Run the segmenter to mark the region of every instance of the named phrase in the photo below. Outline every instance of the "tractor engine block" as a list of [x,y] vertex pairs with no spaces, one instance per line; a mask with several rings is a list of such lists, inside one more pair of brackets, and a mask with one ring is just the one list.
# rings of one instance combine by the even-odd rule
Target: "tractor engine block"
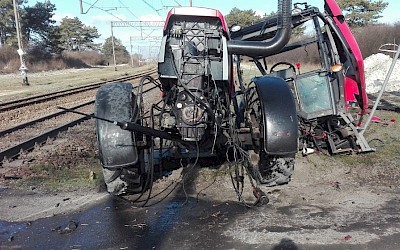
[[191,16],[190,20],[184,15],[172,15],[169,20],[164,31],[164,35],[161,47],[159,59],[159,71],[160,79],[165,95],[169,98],[166,102],[171,106],[172,113],[167,116],[174,115],[176,128],[184,141],[200,141],[203,137],[207,128],[213,126],[212,120],[219,108],[214,105],[219,102],[217,92],[221,85],[230,85],[226,82],[228,79],[228,64],[230,61],[227,55],[227,38],[220,18],[211,16]]

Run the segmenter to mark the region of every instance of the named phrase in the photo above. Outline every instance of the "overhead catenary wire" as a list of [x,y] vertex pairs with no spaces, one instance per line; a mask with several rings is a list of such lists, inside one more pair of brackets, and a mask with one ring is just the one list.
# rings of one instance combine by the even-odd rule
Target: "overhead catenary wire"
[[[91,6],[91,8],[95,8],[107,13],[108,14],[112,16],[121,21],[125,22],[127,21],[123,19],[116,15],[115,15],[108,10],[104,9],[104,8],[93,5],[94,6]],[[128,22],[128,26],[129,26],[137,30],[142,32],[142,29],[140,29],[133,25],[130,25]],[[89,5],[92,5],[89,3],[85,1],[82,2]],[[137,18],[139,22],[139,20],[141,19]],[[147,33],[144,34],[148,35]]]
[[134,17],[139,20],[141,19],[131,11],[129,7],[128,7],[124,4],[123,3],[121,0],[118,1],[120,2],[122,6],[126,7],[128,12]]
[[153,5],[149,4],[146,0],[142,0],[145,4],[155,11],[158,15],[160,15],[159,12],[160,11],[156,9]]

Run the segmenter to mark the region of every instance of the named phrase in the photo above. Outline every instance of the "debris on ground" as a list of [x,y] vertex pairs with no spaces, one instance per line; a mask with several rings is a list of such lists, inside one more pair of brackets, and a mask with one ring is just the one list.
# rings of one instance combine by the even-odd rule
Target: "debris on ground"
[[333,187],[337,190],[338,190],[342,189],[340,187],[340,183],[337,181],[331,181],[330,183],[332,187]]
[[67,234],[72,232],[76,230],[78,226],[78,223],[72,220],[71,220],[66,227],[62,228],[64,227],[60,226],[54,229],[51,230],[54,231],[55,231],[60,234]]
[[125,224],[124,227],[137,228],[141,229],[142,230],[143,230],[149,227],[147,224],[143,223],[140,223],[136,224]]
[[351,239],[352,237],[350,235],[346,235],[344,238],[345,241],[347,241]]
[[380,124],[387,126],[393,123],[395,123],[396,119],[394,118],[388,119],[390,120],[382,119],[381,118],[377,116],[373,116],[371,119],[372,122]]

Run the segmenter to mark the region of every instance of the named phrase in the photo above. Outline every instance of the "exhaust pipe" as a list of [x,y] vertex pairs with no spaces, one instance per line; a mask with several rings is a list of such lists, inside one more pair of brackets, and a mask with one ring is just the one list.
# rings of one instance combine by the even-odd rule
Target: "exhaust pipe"
[[291,0],[279,0],[278,5],[278,16],[277,31],[274,37],[270,40],[266,42],[260,41],[250,41],[232,40],[228,41],[228,49],[229,53],[239,55],[244,55],[252,57],[264,57],[272,55],[277,53],[288,43],[291,36],[291,26],[292,22],[291,9]]

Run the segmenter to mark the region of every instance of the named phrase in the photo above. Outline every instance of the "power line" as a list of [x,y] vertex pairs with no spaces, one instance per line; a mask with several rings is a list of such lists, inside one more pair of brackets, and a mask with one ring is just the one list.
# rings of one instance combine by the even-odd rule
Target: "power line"
[[147,27],[156,28],[154,27],[160,28],[164,27],[164,21],[126,21],[122,20],[120,21],[111,21],[112,26],[115,27]]
[[175,0],[174,1],[177,5],[181,7],[182,5],[178,2]]
[[[95,5],[100,1],[98,0],[97,0],[93,3],[89,3],[85,1],[81,0],[79,0],[80,2],[80,9],[81,14],[86,14],[88,13],[90,9],[95,8],[100,9],[104,11],[108,11],[122,9],[128,9],[128,11],[130,11],[128,7],[125,5],[119,0],[121,6],[115,6],[107,7],[105,6],[99,7]],[[83,8],[83,3],[84,3],[90,6],[88,8],[85,12]],[[136,16],[135,16],[136,18],[138,17]],[[132,12],[131,13],[134,15]]]
[[140,18],[135,15],[130,9],[131,8],[127,7],[126,6],[127,5],[124,5],[121,1],[121,0],[118,1],[120,2],[122,6],[125,6],[126,7],[128,11],[128,12],[132,14],[132,17],[133,15],[136,19],[140,20]]
[[155,11],[156,11],[157,15],[159,15],[160,17],[159,11],[160,10],[158,10],[154,7],[152,7],[154,6],[150,4],[145,0],[141,0],[152,9]]
[[129,38],[133,41],[160,41],[162,40],[162,36],[149,36],[145,37],[141,36],[132,36]]
[[[122,22],[128,22],[110,12],[109,11],[104,9],[100,7],[95,6],[95,5],[98,1],[98,0],[93,4],[91,5],[91,4],[86,2],[87,1],[82,1],[86,4],[90,5],[92,6],[89,8],[95,8],[105,12],[110,15],[114,17]],[[138,26],[136,25],[127,25],[123,27],[127,27],[130,26],[139,31],[140,31],[142,34],[143,30],[142,28],[138,28]],[[147,35],[148,35],[150,34],[144,33]]]
[[96,0],[93,4],[85,2],[85,3],[89,5],[89,7],[85,12],[83,9],[83,2],[85,1],[80,0],[80,8],[81,14],[87,14],[91,8],[95,7],[95,4],[100,0]]

